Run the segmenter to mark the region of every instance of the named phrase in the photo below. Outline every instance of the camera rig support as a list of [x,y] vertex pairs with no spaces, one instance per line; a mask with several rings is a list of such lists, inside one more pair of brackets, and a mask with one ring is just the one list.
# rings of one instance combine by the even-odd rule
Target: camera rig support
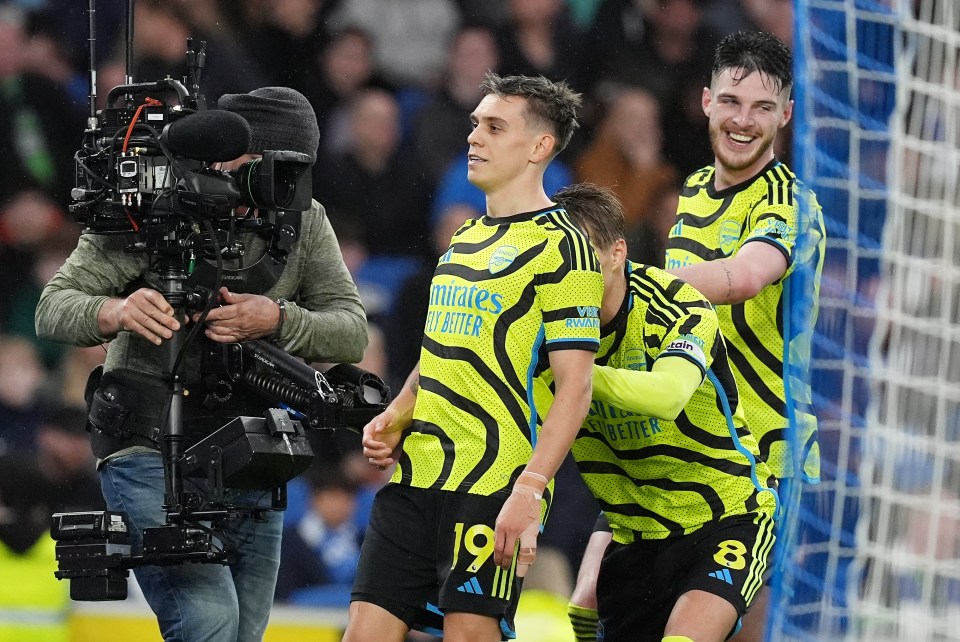
[[[356,431],[383,409],[391,394],[380,378],[355,366],[339,363],[323,373],[263,340],[238,343],[208,345],[207,363],[219,368],[220,385],[251,391],[277,404],[261,417],[237,417],[186,449],[180,406],[184,389],[176,376],[171,377],[168,422],[161,438],[166,488],[164,507],[168,524],[144,530],[140,551],[131,546],[125,513],[114,511],[59,513],[52,515],[51,535],[56,542],[57,578],[70,580],[71,599],[85,601],[117,600],[126,598],[128,569],[146,565],[164,565],[190,563],[229,563],[229,553],[216,542],[215,533],[226,520],[286,508],[285,482],[305,470],[315,456],[304,431],[308,429],[331,431],[344,428]],[[270,490],[271,508],[230,505],[224,498],[225,487]],[[205,478],[208,482],[208,496],[183,491],[185,477]],[[174,361],[178,342],[170,340],[168,351]]]

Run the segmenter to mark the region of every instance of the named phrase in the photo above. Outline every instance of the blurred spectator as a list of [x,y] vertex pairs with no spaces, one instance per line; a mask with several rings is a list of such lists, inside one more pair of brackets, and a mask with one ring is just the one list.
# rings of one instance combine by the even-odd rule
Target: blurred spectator
[[71,638],[68,616],[70,609],[69,584],[53,577],[57,566],[54,541],[48,536],[52,511],[50,503],[51,493],[33,457],[24,453],[0,455],[0,576],[4,579],[0,584],[0,639],[19,642],[68,642]]
[[335,32],[349,26],[359,27],[371,35],[375,44],[374,53],[377,68],[394,86],[428,88],[437,84],[444,67],[449,42],[460,20],[459,8],[454,0],[350,0],[341,4],[329,18],[329,25]]
[[[27,0],[19,3],[30,10],[28,30],[32,35],[39,33],[48,34],[67,58],[72,71],[82,74],[86,84],[89,65],[89,3],[72,0]],[[121,49],[125,37],[126,13],[129,3],[125,0],[95,0],[96,50],[99,56]],[[83,97],[87,96],[87,88],[85,83]]]
[[39,394],[45,375],[36,346],[26,338],[8,335],[0,335],[0,454],[16,451],[32,451],[36,443],[36,432],[40,422],[41,410],[41,399]]
[[75,66],[71,52],[66,49],[67,43],[62,39],[61,18],[55,16],[49,8],[45,10],[32,12],[28,15],[25,26],[26,40],[22,59],[23,71],[45,77],[65,88],[78,109],[82,109],[86,105],[89,92],[89,82],[88,75],[82,72],[89,66],[88,61],[83,67]]
[[78,227],[63,227],[40,241],[32,255],[28,271],[18,280],[9,285],[9,300],[0,309],[4,317],[0,322],[8,333],[27,337],[37,346],[46,369],[54,369],[68,350],[68,345],[38,338],[35,329],[35,309],[43,288],[69,256],[78,241]]
[[666,244],[670,231],[676,220],[676,214],[679,198],[679,186],[672,186],[661,193],[652,205],[650,215],[642,222],[638,226],[630,240],[628,255],[632,260],[649,265],[664,267]]
[[422,173],[400,148],[399,106],[391,93],[377,89],[365,89],[351,101],[349,114],[351,131],[350,146],[346,152],[333,158],[319,158],[314,168],[314,194],[325,206],[335,229],[339,233],[344,222],[357,226],[371,256],[380,255],[423,258],[427,249],[427,194],[424,190]]
[[[629,254],[636,261],[641,237],[649,233],[647,222],[653,220],[656,206],[664,193],[676,189],[681,179],[676,168],[664,159],[659,107],[651,92],[637,88],[621,88],[613,96],[591,144],[578,160],[576,170],[577,180],[590,182],[612,189],[623,205]],[[663,264],[662,256],[656,264]]]
[[355,521],[357,483],[345,473],[341,466],[328,463],[316,467],[310,475],[311,491],[308,510],[295,526],[284,529],[280,565],[275,596],[277,600],[312,606],[345,607],[349,605],[350,591],[358,560],[363,533]]
[[388,374],[388,359],[384,334],[378,323],[368,323],[368,343],[361,361],[356,364],[359,368],[366,370],[380,377],[385,380]]
[[595,24],[589,36],[587,58],[592,80],[603,83],[616,82],[647,88],[656,98],[661,108],[667,158],[685,175],[713,159],[706,134],[706,120],[700,108],[701,91],[708,84],[715,39],[703,19],[704,0],[604,0],[597,12]]
[[105,506],[95,468],[95,461],[89,445],[89,436],[86,430],[87,417],[86,408],[55,404],[52,408],[45,409],[37,433],[37,462],[40,473],[51,489],[50,508],[53,512],[104,510]]
[[602,0],[565,0],[572,20],[578,32],[587,32],[592,25],[595,19],[596,12]]
[[419,110],[414,118],[410,143],[418,165],[426,174],[428,189],[433,190],[443,173],[454,159],[462,159],[468,148],[466,140],[471,131],[470,115],[482,97],[480,85],[487,71],[497,71],[499,63],[498,47],[492,31],[486,26],[469,25],[461,28],[452,41],[442,84],[436,91],[432,92],[426,104]]
[[481,3],[474,0],[456,0],[464,24],[482,24],[491,27],[502,23],[509,19],[508,0],[485,0]]
[[789,0],[740,0],[744,11],[749,21],[741,30],[762,30],[773,34],[788,45],[792,47],[793,37],[794,19],[793,2]]
[[205,64],[200,80],[200,90],[211,108],[224,93],[242,93],[268,84],[259,63],[249,52],[251,44],[245,40],[243,48],[237,46],[231,32],[224,27],[219,31],[208,31],[192,21],[191,16],[196,15],[208,20],[204,13],[192,13],[185,8],[188,4],[163,0],[141,0],[136,4],[133,77],[134,82],[147,82],[160,80],[166,77],[181,79],[187,75],[186,38],[193,38],[194,49],[198,51],[202,40],[208,42]]
[[[721,36],[739,31],[747,30],[749,21],[746,15],[742,0],[715,0],[705,4],[704,9],[703,20],[711,32]],[[780,0],[774,0],[774,3]]]
[[356,510],[354,516],[354,520],[360,530],[364,532],[368,524],[374,498],[376,494],[391,478],[393,471],[393,467],[381,470],[371,465],[360,449],[346,454],[342,462],[346,474],[357,483],[356,502]]
[[25,24],[26,14],[14,5],[0,5],[0,151],[0,202],[6,201],[16,192],[26,187],[41,188],[62,202],[66,201],[74,181],[73,153],[79,148],[84,128],[84,114],[63,85],[27,69]]
[[573,88],[581,89],[582,82],[580,39],[570,19],[564,0],[509,0],[510,19],[503,24],[499,32],[499,43],[501,58],[500,70],[502,74],[535,76],[542,75],[554,80],[566,80]]
[[106,345],[97,345],[88,347],[68,346],[65,354],[57,367],[47,378],[42,395],[45,399],[54,399],[67,406],[83,406],[86,402],[84,397],[87,383],[91,371],[97,366],[104,363],[106,352]]
[[351,136],[349,122],[349,104],[363,88],[374,87],[390,91],[390,86],[375,72],[372,57],[373,44],[369,35],[360,28],[348,27],[333,35],[312,62],[311,71],[304,80],[303,92],[314,107],[320,129],[319,158],[323,158],[343,153],[348,149]]
[[325,8],[329,9],[325,0],[272,0],[268,2],[247,3],[260,7],[258,11],[242,14],[249,19],[243,25],[244,45],[265,74],[266,85],[287,86],[303,91],[309,77],[314,71],[314,60],[324,43],[324,34],[320,27]]
[[371,271],[367,268],[371,254],[367,245],[365,228],[353,220],[337,220],[335,224],[338,243],[345,263],[357,287],[368,321],[381,319],[387,312],[392,304],[393,294],[380,280],[366,278]]
[[[11,297],[19,282],[14,279],[24,279],[29,273],[33,265],[38,248],[59,233],[64,228],[65,218],[63,209],[46,193],[37,188],[29,188],[14,192],[6,199],[0,199],[0,262],[6,269],[7,274],[4,288],[0,290],[0,310],[8,310],[12,302]],[[0,316],[0,327],[6,322],[8,314],[4,311]]]

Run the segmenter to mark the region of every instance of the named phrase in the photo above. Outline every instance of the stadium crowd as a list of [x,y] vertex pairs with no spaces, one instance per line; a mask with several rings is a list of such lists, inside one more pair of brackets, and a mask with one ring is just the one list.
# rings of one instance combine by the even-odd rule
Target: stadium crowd
[[[484,213],[484,194],[466,181],[466,142],[484,73],[539,75],[566,81],[585,96],[581,128],[544,177],[548,194],[579,180],[611,188],[623,203],[631,259],[661,267],[683,177],[713,160],[700,101],[716,43],[724,35],[742,29],[763,29],[791,42],[792,2],[778,0],[138,0],[134,24],[132,78],[137,82],[184,76],[186,38],[208,42],[201,89],[212,107],[220,96],[267,86],[290,86],[306,96],[316,112],[321,137],[313,177],[314,197],[325,206],[369,318],[370,340],[362,365],[398,389],[418,359],[431,275],[437,258],[461,222]],[[25,0],[0,3],[0,263],[6,268],[0,287],[0,508],[23,519],[0,519],[0,543],[21,554],[43,537],[50,512],[103,507],[84,428],[84,386],[88,372],[105,358],[104,347],[76,348],[36,338],[33,313],[43,287],[74,248],[81,229],[67,212],[75,173],[73,154],[81,145],[89,95],[86,3],[63,0]],[[336,452],[319,458],[309,472],[290,483],[277,601],[299,604],[346,606],[373,493],[390,475],[369,467],[359,452],[359,436],[347,434]],[[566,598],[598,508],[569,461],[557,477],[557,499],[540,545],[559,551],[550,584]],[[97,81],[100,106],[111,87],[125,82],[124,1],[100,0],[97,4]],[[777,138],[778,157],[788,161],[789,131]]]

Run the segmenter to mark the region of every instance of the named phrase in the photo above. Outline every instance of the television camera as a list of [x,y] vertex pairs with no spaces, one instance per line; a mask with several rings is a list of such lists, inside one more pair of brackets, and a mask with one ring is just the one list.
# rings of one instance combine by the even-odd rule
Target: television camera
[[[225,260],[244,256],[243,232],[254,232],[269,240],[266,254],[280,271],[299,232],[300,213],[312,205],[311,163],[307,154],[274,149],[232,171],[222,171],[217,164],[243,157],[250,145],[250,127],[239,114],[209,109],[198,87],[206,56],[206,42],[194,49],[192,38],[187,40],[187,77],[134,84],[131,73],[133,0],[127,2],[127,71],[125,83],[109,90],[103,110],[96,110],[95,37],[95,0],[89,0],[90,36],[90,109],[81,147],[75,154],[77,173],[70,211],[88,234],[123,235],[125,251],[147,254],[154,286],[172,306],[177,319],[196,312],[200,318],[188,332],[184,326],[164,343],[163,371],[167,386],[167,410],[159,438],[164,465],[166,525],[143,531],[142,548],[132,546],[125,513],[113,511],[58,513],[52,516],[51,536],[56,540],[57,578],[70,580],[70,596],[76,600],[124,600],[128,570],[143,565],[195,563],[229,563],[228,554],[219,542],[216,533],[228,520],[286,508],[286,482],[305,470],[314,455],[305,431],[313,428],[327,434],[341,427],[356,431],[387,405],[391,392],[376,375],[342,363],[322,373],[264,340],[218,345],[200,334],[206,314],[216,305]],[[237,416],[195,443],[188,440],[182,417],[184,386],[180,370],[188,345],[201,340],[203,372],[214,378],[221,394],[256,393],[274,405],[259,417]],[[259,489],[271,495],[270,508],[234,505],[224,499],[226,488]],[[196,266],[215,266],[213,284],[197,285],[190,280]],[[204,493],[184,491],[184,480],[192,478],[207,482]]]

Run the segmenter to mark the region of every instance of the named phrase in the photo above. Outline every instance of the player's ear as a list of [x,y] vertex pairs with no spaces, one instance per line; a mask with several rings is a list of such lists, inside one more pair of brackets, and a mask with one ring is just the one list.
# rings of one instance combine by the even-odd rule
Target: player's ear
[[702,94],[702,109],[705,114],[709,119],[710,113],[710,109],[712,101],[712,97],[711,92],[709,87],[704,87]]
[[791,120],[793,111],[794,104],[794,100],[788,100],[786,105],[783,111],[783,114],[779,126],[781,128],[783,127]]
[[612,250],[612,254],[615,261],[615,265],[621,266],[627,261],[627,245],[625,239],[620,238],[615,241]]
[[556,145],[556,139],[552,134],[544,133],[537,136],[530,160],[535,163],[539,163],[551,158]]

